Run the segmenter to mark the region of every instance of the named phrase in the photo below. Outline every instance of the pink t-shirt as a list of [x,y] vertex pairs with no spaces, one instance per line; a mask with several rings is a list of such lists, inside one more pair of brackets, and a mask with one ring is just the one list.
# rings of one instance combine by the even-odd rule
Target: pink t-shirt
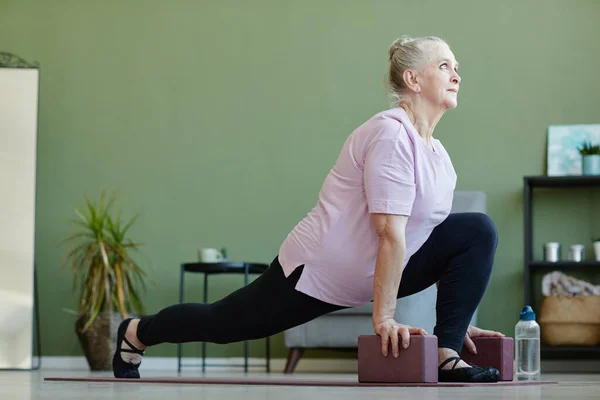
[[353,307],[373,300],[373,280],[379,243],[371,213],[405,214],[409,216],[406,228],[406,257],[403,264],[423,245],[434,228],[450,214],[456,181],[456,176],[450,157],[438,139],[433,139],[434,152],[429,149],[412,124],[403,108],[398,107],[378,113],[355,130],[347,139],[335,164],[327,176],[320,191],[317,204],[294,228],[280,247],[279,260],[287,277],[297,266],[306,265],[296,286],[297,290],[328,303]]

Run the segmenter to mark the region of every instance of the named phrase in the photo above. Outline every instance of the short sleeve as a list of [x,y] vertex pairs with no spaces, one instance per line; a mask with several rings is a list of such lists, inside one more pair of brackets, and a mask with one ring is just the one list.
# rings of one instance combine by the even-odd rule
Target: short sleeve
[[407,215],[411,214],[416,191],[413,146],[407,135],[396,135],[388,137],[379,138],[372,142],[367,149],[364,167],[364,183],[369,213],[379,213]]

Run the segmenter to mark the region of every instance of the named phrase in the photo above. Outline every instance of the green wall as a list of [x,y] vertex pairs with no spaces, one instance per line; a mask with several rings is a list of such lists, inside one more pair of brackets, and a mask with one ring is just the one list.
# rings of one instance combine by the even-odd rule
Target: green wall
[[[270,262],[287,234],[314,204],[322,181],[333,164],[344,141],[353,129],[389,104],[382,91],[389,45],[399,35],[438,35],[447,39],[461,64],[462,85],[458,108],[445,114],[435,133],[451,154],[459,176],[458,189],[486,191],[490,216],[496,221],[501,238],[492,280],[481,305],[480,326],[511,334],[523,301],[522,270],[522,176],[545,174],[546,127],[551,124],[600,123],[599,1],[398,1],[182,1],[65,1],[0,0],[0,49],[41,63],[36,257],[39,270],[43,355],[82,355],[74,330],[74,318],[62,309],[74,307],[70,273],[61,267],[65,251],[55,245],[71,229],[66,222],[86,193],[95,197],[103,188],[119,190],[125,217],[141,210],[143,214],[131,235],[149,245],[142,259],[154,283],[144,301],[151,312],[178,301],[179,262],[195,260],[199,246],[228,247],[230,259]],[[596,193],[575,195],[565,192],[559,197],[546,193],[536,211],[536,230],[544,233],[537,245],[559,233],[564,244],[589,239],[600,218],[593,205],[600,197]],[[243,280],[239,276],[211,278],[210,299],[215,300],[236,288]],[[242,346],[210,346],[210,356],[241,356]],[[188,289],[190,301],[202,299],[201,277],[191,277]],[[160,345],[148,352],[148,356],[175,356],[175,345]],[[282,334],[273,339],[273,357],[285,357]],[[561,206],[575,207],[576,216],[564,217]],[[252,347],[252,356],[262,355],[262,340]]]

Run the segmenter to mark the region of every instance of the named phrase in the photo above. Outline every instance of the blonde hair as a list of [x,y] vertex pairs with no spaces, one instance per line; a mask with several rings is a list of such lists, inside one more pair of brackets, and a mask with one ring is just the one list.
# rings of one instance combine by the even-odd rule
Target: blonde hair
[[392,43],[389,49],[389,60],[390,64],[386,83],[388,94],[392,102],[391,106],[396,106],[400,101],[404,100],[406,87],[403,77],[404,72],[408,69],[417,69],[421,67],[428,61],[426,53],[423,50],[423,45],[431,43],[436,43],[447,44],[443,39],[434,36],[418,37],[414,38],[409,36],[403,35]]

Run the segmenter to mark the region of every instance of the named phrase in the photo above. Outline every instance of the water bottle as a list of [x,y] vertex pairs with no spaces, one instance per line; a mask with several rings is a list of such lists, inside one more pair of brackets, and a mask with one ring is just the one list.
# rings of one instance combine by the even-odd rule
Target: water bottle
[[537,381],[541,380],[540,358],[540,328],[535,319],[535,314],[530,306],[525,306],[520,314],[520,318],[515,327],[515,348],[516,376],[517,380],[524,381]]

